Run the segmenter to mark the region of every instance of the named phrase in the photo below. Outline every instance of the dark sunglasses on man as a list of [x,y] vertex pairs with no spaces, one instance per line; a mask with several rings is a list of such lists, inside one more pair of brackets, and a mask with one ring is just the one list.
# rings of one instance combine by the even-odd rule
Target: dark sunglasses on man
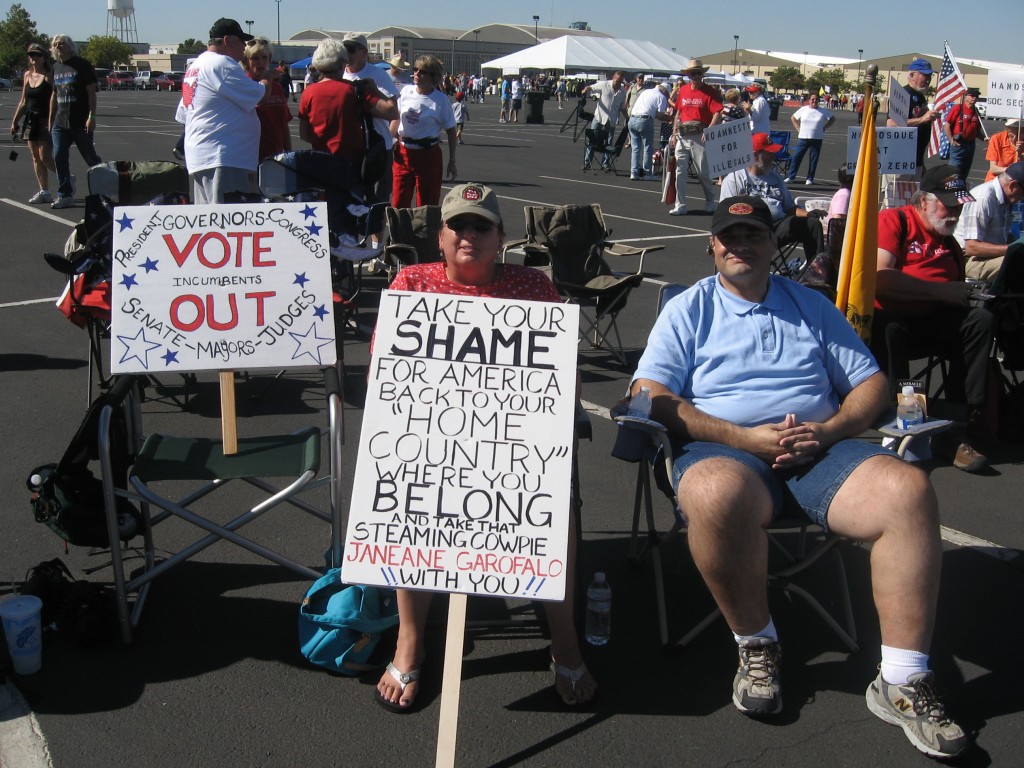
[[445,222],[446,226],[454,232],[461,233],[468,228],[472,228],[476,233],[486,233],[491,231],[494,226],[493,222],[480,218],[468,218],[464,219],[453,219]]

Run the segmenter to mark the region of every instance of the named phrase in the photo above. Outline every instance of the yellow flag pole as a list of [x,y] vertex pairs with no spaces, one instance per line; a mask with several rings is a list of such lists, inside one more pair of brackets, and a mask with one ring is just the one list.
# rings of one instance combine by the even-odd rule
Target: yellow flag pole
[[864,86],[864,104],[861,139],[846,225],[838,281],[836,305],[866,343],[870,341],[876,279],[878,238],[877,233],[879,176],[878,172],[877,139],[875,131],[875,109],[872,97],[878,71],[877,65],[868,65]]

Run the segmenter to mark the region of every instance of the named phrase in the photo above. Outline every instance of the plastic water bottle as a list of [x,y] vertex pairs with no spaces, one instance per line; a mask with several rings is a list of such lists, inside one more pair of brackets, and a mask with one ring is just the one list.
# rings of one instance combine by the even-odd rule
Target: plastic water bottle
[[627,415],[636,418],[649,419],[651,412],[651,400],[649,387],[641,387],[639,391],[631,398],[627,410]]
[[596,572],[593,581],[587,591],[587,603],[585,636],[588,643],[595,646],[602,646],[607,644],[610,638],[611,616],[611,602],[612,596],[610,587],[603,572]]
[[923,411],[917,398],[913,386],[903,386],[902,391],[898,397],[896,422],[899,429],[907,429],[913,426],[923,423],[924,419]]

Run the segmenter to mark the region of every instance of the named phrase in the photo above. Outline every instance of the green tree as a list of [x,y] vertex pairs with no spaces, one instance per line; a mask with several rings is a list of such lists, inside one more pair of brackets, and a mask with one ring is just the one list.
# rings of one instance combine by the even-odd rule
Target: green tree
[[21,4],[13,4],[10,9],[5,19],[0,22],[0,73],[7,75],[21,72],[26,66],[25,51],[28,44],[32,42],[40,42],[49,47],[49,37],[39,34],[35,23]]
[[840,93],[851,90],[854,86],[844,78],[844,73],[842,69],[838,68],[831,70],[821,70],[814,73],[807,78],[806,88],[810,91],[818,92],[823,85],[829,87],[831,93]]
[[207,50],[207,44],[193,38],[189,38],[179,45],[177,51],[178,54],[199,54]]
[[95,35],[90,37],[81,51],[82,57],[88,60],[96,67],[111,68],[116,64],[126,65],[130,62],[133,51],[131,46],[112,36],[101,36]]
[[780,66],[775,69],[770,78],[770,83],[773,89],[777,91],[790,91],[799,90],[804,88],[805,78],[796,67],[784,66]]

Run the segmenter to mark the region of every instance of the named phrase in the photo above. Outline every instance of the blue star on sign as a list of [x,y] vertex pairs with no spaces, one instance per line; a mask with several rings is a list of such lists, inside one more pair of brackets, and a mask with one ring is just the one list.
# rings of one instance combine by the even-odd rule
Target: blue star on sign
[[132,223],[134,220],[128,217],[126,213],[116,222],[120,225],[120,231],[122,232],[126,229],[132,229]]
[[309,282],[309,278],[306,277],[305,273],[296,273],[294,283],[299,285],[300,287],[304,287],[306,282]]
[[305,355],[309,355],[316,365],[323,365],[320,351],[322,347],[334,344],[334,337],[323,337],[317,336],[315,321],[308,331],[304,333],[289,331],[289,334],[297,344],[296,349],[293,354],[292,360],[296,360]]
[[141,327],[135,337],[118,335],[117,340],[125,347],[124,353],[118,363],[123,364],[132,359],[138,360],[144,370],[149,370],[148,357],[149,352],[161,347],[160,343],[148,341],[145,336],[145,329]]
[[320,320],[324,320],[328,314],[328,310],[327,310],[325,305],[321,305],[316,307],[315,306],[314,315]]
[[150,258],[146,258],[148,259],[140,265],[145,269],[147,274],[152,271],[158,271],[158,261],[155,261]]
[[136,278],[134,274],[124,274],[120,284],[130,291],[131,287],[138,285]]
[[172,363],[177,363],[181,362],[177,359],[177,352],[169,349],[161,357],[164,361],[166,366]]
[[315,217],[316,211],[311,206],[307,204],[307,206],[303,209],[301,211],[305,218],[306,219]]
[[320,225],[310,224],[305,227],[312,235],[318,235],[320,231],[323,227]]

